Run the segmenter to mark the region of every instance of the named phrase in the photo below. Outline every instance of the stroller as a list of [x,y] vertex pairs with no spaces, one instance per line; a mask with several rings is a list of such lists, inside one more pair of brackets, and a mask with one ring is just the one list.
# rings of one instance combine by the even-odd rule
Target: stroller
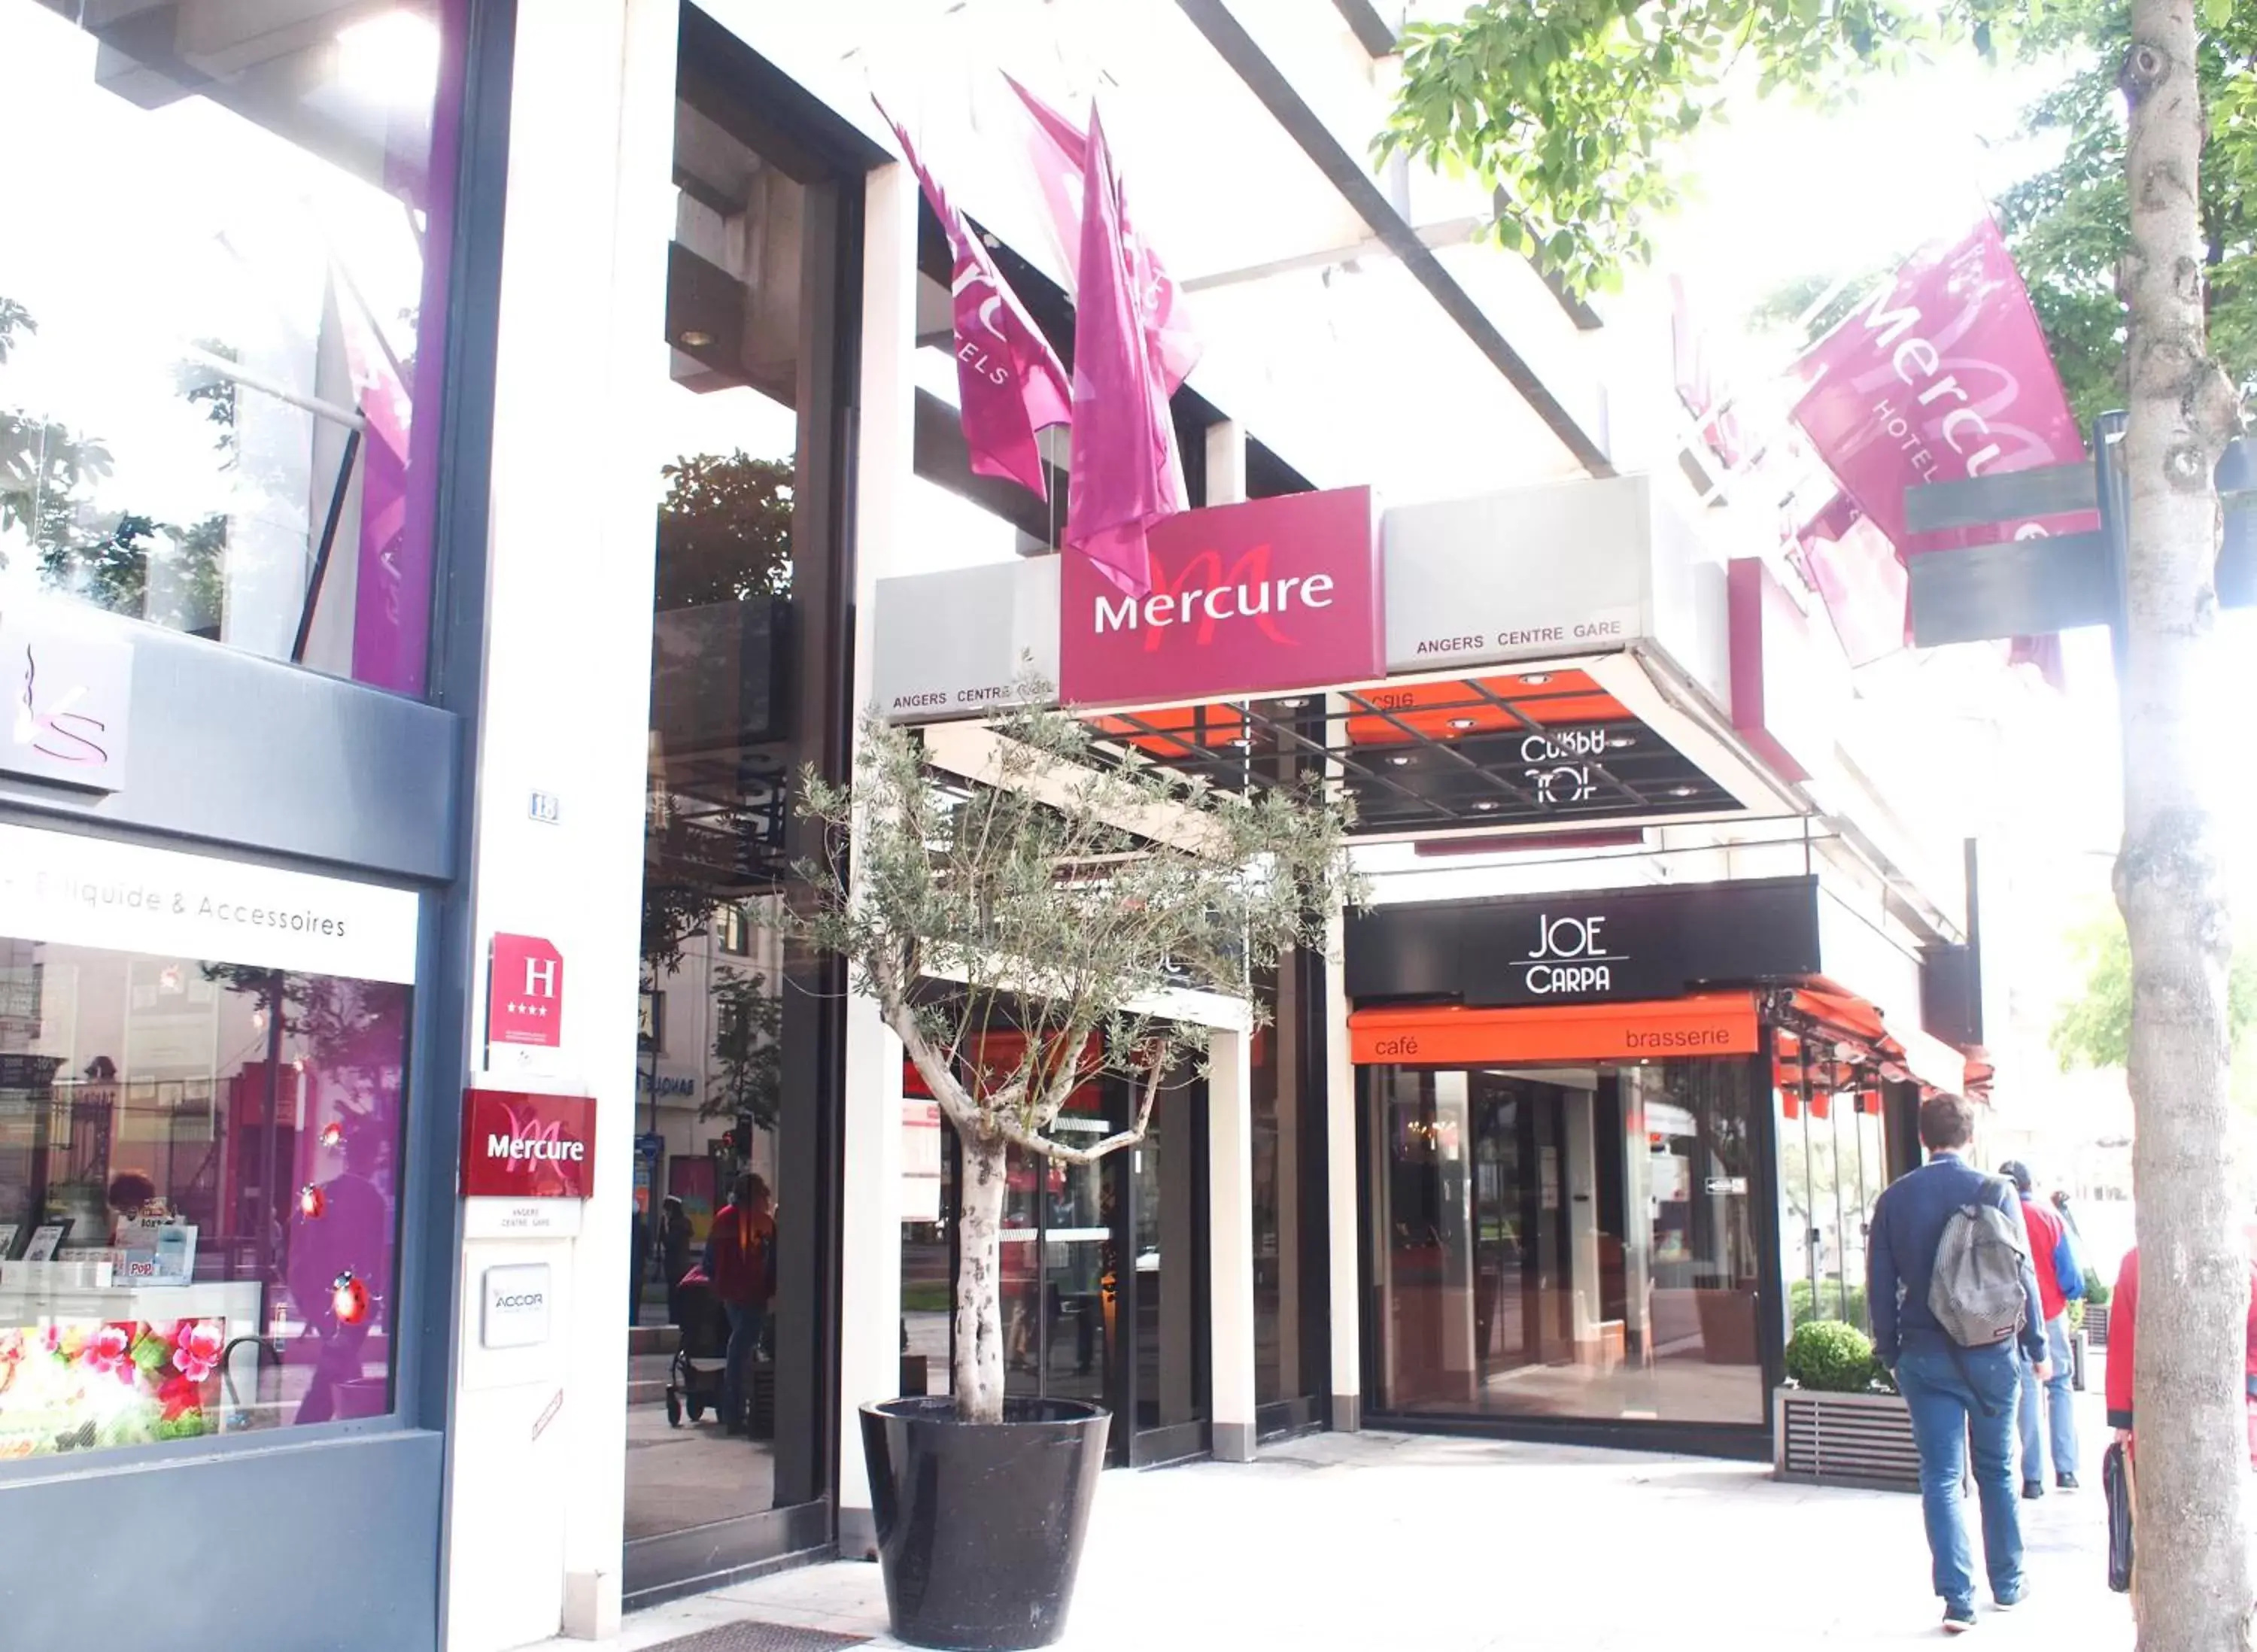
[[677,1283],[680,1342],[669,1371],[666,1401],[667,1417],[671,1427],[682,1427],[684,1409],[692,1423],[701,1420],[709,1408],[718,1416],[723,1404],[729,1329],[726,1315],[708,1276],[701,1267],[692,1267]]

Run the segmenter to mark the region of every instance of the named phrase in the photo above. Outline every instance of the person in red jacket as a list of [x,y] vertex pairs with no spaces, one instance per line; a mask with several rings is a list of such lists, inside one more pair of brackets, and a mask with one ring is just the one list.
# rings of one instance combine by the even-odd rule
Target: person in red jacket
[[[2109,1310],[2105,1388],[2108,1423],[2115,1430],[2118,1441],[2131,1442],[2135,1430],[2134,1373],[2139,1288],[2138,1253],[2136,1247],[2124,1257]],[[2250,1441],[2252,1466],[2257,1466],[2257,1260],[2253,1260],[2251,1270],[2252,1290],[2245,1345],[2245,1389],[2252,1397]]]
[[731,1203],[714,1216],[704,1263],[731,1326],[724,1375],[723,1413],[726,1431],[739,1434],[746,1430],[747,1374],[766,1322],[775,1281],[775,1249],[776,1232],[771,1192],[762,1176],[746,1171],[734,1183]]
[[2019,1160],[2001,1164],[1999,1173],[2016,1188],[2038,1288],[2052,1376],[2041,1384],[2029,1365],[2023,1367],[2018,1410],[2023,1498],[2034,1500],[2045,1493],[2044,1471],[2048,1437],[2056,1486],[2063,1491],[2077,1490],[2078,1448],[2074,1407],[2072,1364],[2067,1316],[2068,1301],[2083,1296],[2084,1285],[2061,1216],[2034,1196],[2032,1172]]

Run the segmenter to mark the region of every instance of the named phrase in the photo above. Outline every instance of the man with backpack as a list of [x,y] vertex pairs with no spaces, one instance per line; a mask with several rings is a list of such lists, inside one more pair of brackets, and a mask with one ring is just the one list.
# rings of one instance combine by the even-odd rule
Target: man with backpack
[[2043,1324],[2020,1203],[2009,1183],[1976,1170],[1963,1156],[1973,1139],[1973,1112],[1962,1098],[1941,1093],[1921,1104],[1918,1128],[1930,1161],[1885,1190],[1875,1204],[1868,1246],[1868,1291],[1877,1359],[1892,1372],[1907,1406],[1920,1459],[1923,1508],[1935,1592],[1945,1602],[1944,1630],[1956,1634],[1975,1627],[1974,1580],[1961,1507],[1965,1458],[1970,1444],[1982,1518],[1985,1567],[1993,1600],[2001,1610],[2019,1606],[2027,1594],[2013,1461],[2020,1350],[2043,1383],[2051,1374]]

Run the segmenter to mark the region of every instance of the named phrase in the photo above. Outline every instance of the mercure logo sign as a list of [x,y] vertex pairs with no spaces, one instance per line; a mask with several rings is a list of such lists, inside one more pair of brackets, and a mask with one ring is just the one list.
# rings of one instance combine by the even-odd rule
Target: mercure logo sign
[[1068,704],[1127,706],[1217,695],[1263,694],[1360,681],[1384,674],[1380,565],[1370,491],[1359,488],[1263,499],[1186,512],[1161,524],[1149,538],[1154,586],[1142,597],[1116,589],[1084,558],[1068,554],[1062,579],[1061,696]]

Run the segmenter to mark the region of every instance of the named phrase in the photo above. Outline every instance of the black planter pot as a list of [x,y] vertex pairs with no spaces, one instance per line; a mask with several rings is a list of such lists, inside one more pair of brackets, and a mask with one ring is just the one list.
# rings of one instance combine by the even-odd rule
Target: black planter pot
[[952,1397],[899,1399],[861,1407],[861,1424],[883,1578],[894,1635],[914,1645],[968,1652],[1009,1652],[1050,1645],[1062,1636],[1104,1455],[1110,1415],[1102,1407],[1069,1401],[1008,1397],[1002,1423],[980,1424],[959,1422]]

